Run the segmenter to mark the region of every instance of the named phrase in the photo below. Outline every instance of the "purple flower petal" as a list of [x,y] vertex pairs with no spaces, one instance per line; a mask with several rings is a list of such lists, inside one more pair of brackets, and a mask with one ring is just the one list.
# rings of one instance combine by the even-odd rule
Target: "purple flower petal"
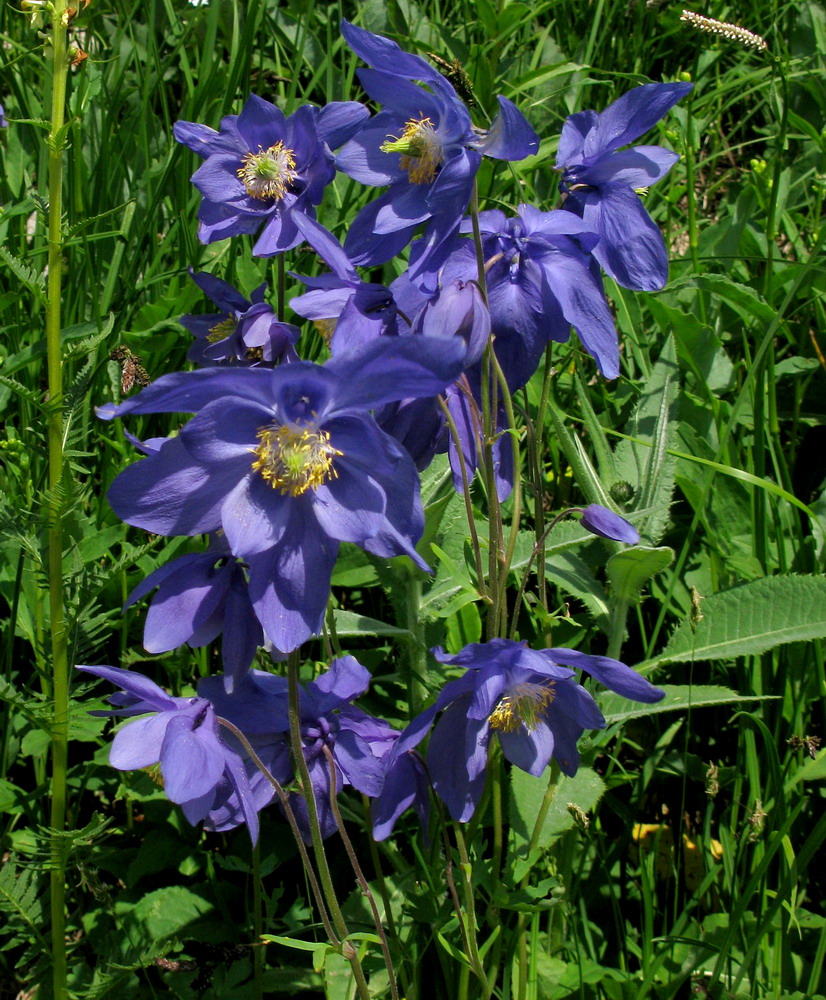
[[637,544],[640,539],[639,533],[627,520],[609,509],[596,504],[592,504],[582,510],[581,523],[590,531],[602,537],[630,544]]

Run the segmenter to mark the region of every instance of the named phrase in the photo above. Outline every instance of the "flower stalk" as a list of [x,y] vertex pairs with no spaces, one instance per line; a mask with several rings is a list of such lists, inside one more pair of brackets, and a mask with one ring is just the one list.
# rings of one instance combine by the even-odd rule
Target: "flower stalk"
[[52,65],[51,122],[48,138],[48,271],[46,321],[47,376],[49,397],[47,410],[48,468],[48,565],[52,676],[52,714],[51,737],[52,765],[50,823],[50,898],[54,1000],[64,1000],[67,996],[67,961],[65,931],[65,874],[66,852],[63,834],[66,820],[66,792],[68,761],[68,655],[62,573],[63,538],[61,484],[64,468],[63,437],[63,388],[60,340],[63,242],[62,218],[63,152],[65,145],[65,110],[68,67],[67,44],[67,0],[54,0],[51,41]]
[[369,988],[356,949],[346,940],[349,932],[336,896],[321,833],[314,791],[303,750],[300,730],[299,673],[299,661],[297,653],[291,653],[288,659],[290,741],[296,770],[307,808],[308,819],[316,863],[323,894],[328,907],[336,933],[341,942],[341,951],[351,966],[359,995],[364,1000],[370,1000]]

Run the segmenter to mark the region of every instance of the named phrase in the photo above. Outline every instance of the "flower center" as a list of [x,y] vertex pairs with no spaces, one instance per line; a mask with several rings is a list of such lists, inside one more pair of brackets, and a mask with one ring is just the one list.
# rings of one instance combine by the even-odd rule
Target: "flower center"
[[264,150],[259,146],[258,153],[248,152],[243,158],[237,172],[249,196],[258,200],[282,199],[297,175],[295,170],[296,164],[292,150],[284,147],[284,143],[280,141]]
[[235,318],[231,316],[227,316],[209,329],[206,339],[209,344],[214,344],[231,336],[235,331],[237,325]]
[[549,681],[543,684],[523,683],[515,685],[500,700],[489,718],[491,728],[505,732],[514,732],[523,724],[530,732],[537,727],[542,713],[554,700],[554,681]]
[[333,463],[334,457],[343,454],[331,445],[329,433],[290,425],[282,425],[275,427],[263,427],[256,433],[260,443],[253,452],[258,458],[251,464],[274,489],[279,489],[282,494],[294,497],[301,495],[311,488],[315,489],[338,475]]
[[163,789],[164,787],[164,780],[161,768],[160,762],[158,762],[142,769],[155,785]]
[[322,337],[326,345],[329,347],[338,322],[337,318],[326,318],[314,321],[313,325]]
[[408,120],[401,138],[390,137],[379,147],[382,152],[401,154],[401,169],[407,170],[411,182],[418,184],[429,183],[433,181],[444,158],[444,153],[442,143],[430,118]]

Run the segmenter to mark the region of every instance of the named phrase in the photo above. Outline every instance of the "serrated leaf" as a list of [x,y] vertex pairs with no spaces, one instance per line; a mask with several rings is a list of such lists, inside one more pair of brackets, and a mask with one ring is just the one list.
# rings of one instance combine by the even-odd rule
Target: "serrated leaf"
[[610,607],[605,589],[595,577],[587,563],[574,552],[564,551],[556,553],[546,561],[546,578],[551,580],[565,592],[582,600],[592,615],[595,623],[603,632],[607,631],[610,615]]
[[762,653],[781,644],[798,641],[808,641],[826,637],[826,577],[790,576],[765,577],[707,597],[701,603],[702,618],[694,631],[688,621],[678,626],[662,653],[640,666],[731,658]]
[[39,929],[43,924],[44,917],[42,901],[39,895],[40,887],[38,872],[34,869],[18,867],[13,853],[0,869],[0,912],[6,913],[7,931],[9,923],[27,927],[26,933],[34,936],[44,948],[48,945]]
[[18,280],[42,303],[46,302],[45,287],[45,278],[43,273],[39,273],[13,254],[5,246],[0,246],[0,256]]
[[608,725],[619,723],[632,719],[672,711],[685,711],[689,709],[740,703],[744,701],[770,700],[768,696],[744,696],[726,687],[713,685],[660,685],[665,692],[665,696],[661,701],[651,704],[640,704],[614,693],[606,693],[598,696],[597,701]]
[[674,552],[670,547],[629,546],[611,556],[606,565],[606,571],[616,597],[620,600],[633,603],[638,600],[641,592],[650,579],[667,568],[673,560]]

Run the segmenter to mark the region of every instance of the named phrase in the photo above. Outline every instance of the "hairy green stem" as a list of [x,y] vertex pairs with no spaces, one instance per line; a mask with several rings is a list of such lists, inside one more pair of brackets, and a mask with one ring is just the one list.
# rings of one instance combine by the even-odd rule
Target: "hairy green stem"
[[454,827],[463,878],[463,887],[465,900],[466,922],[466,929],[468,953],[472,969],[482,988],[484,1000],[489,1000],[492,994],[492,989],[489,983],[479,954],[476,929],[475,898],[472,881],[472,869],[463,834],[459,823],[455,823]]
[[255,942],[253,951],[254,993],[255,1000],[263,1000],[264,995],[263,980],[264,952],[261,946],[261,938],[263,931],[262,893],[260,843],[256,842],[252,849],[253,911],[253,923]]
[[[481,598],[485,598],[487,594],[484,571],[479,540],[473,513],[467,469],[457,427],[446,403],[442,397],[438,397],[438,401],[446,421],[455,448],[459,463],[463,489],[463,497],[474,556],[477,574],[477,581],[476,588]],[[467,390],[470,402],[474,402],[468,386]]]
[[389,986],[392,1000],[400,1000],[387,937],[372,891],[362,869],[344,824],[337,802],[336,773],[336,764],[329,749],[326,745],[322,748],[330,770],[330,805],[338,826],[338,830],[355,875],[363,894],[368,901],[384,959],[389,981]]
[[337,935],[341,941],[342,953],[351,965],[357,989],[362,1000],[370,1000],[369,988],[356,949],[346,940],[349,934],[335,891],[321,834],[314,792],[302,746],[300,727],[299,675],[299,658],[297,652],[291,652],[288,659],[290,742],[295,766],[307,808],[311,836],[318,873],[322,889]]
[[50,896],[53,988],[55,1000],[67,998],[67,956],[65,934],[65,876],[66,850],[63,836],[66,820],[66,792],[68,761],[69,670],[62,573],[63,536],[61,487],[64,465],[63,442],[63,382],[60,341],[63,256],[62,203],[64,128],[68,64],[67,51],[67,0],[55,0],[52,18],[52,73],[51,122],[48,140],[48,276],[46,318],[46,343],[48,390],[49,394],[47,417],[49,484],[48,519],[48,563],[50,626],[52,661],[51,790]]
[[329,918],[319,884],[287,794],[260,758],[242,732],[232,723],[218,715],[218,724],[228,729],[239,741],[255,765],[273,787],[278,797],[296,841],[321,920],[329,939],[335,948],[340,948],[340,943]]

